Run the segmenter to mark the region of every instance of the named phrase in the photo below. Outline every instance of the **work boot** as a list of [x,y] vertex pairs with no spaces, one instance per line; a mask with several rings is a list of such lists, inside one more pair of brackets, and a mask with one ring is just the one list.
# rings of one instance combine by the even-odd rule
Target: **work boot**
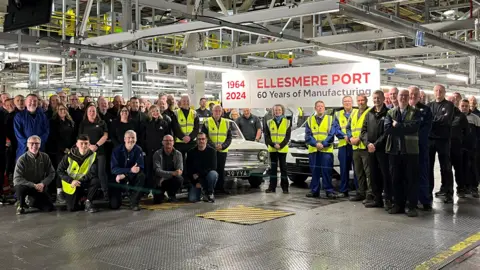
[[479,198],[480,197],[479,194],[478,190],[472,190],[471,193],[472,197],[475,198]]
[[396,205],[395,205],[387,212],[390,214],[396,214],[405,213],[405,207]]
[[314,193],[310,192],[306,194],[306,197],[311,198],[318,198],[321,196],[317,193]]
[[94,213],[98,212],[98,211],[91,201],[87,200],[86,199],[85,206],[85,212]]
[[21,215],[25,214],[25,208],[20,206],[21,205],[18,205],[16,211],[16,213],[17,215]]
[[209,195],[207,195],[207,198],[208,202],[213,203],[215,202],[215,198],[213,194]]
[[433,210],[432,205],[430,204],[423,204],[423,210],[429,212]]
[[391,200],[385,200],[384,204],[384,208],[387,212],[388,211],[393,207],[392,202]]
[[365,199],[365,197],[361,195],[356,195],[351,197],[350,196],[349,201],[361,201]]
[[445,192],[441,190],[435,193],[435,197],[439,197],[447,195],[446,194],[446,192]]
[[457,196],[460,198],[466,198],[466,194],[464,190],[460,190],[458,191],[457,192]]
[[58,194],[57,192],[56,203],[57,204],[66,204],[65,197],[63,192],[59,192]]
[[341,198],[348,198],[349,197],[349,193],[347,192],[342,192],[336,195],[338,196],[336,197]]
[[275,189],[271,189],[269,188],[265,190],[265,193],[275,193],[276,192]]
[[444,203],[447,204],[453,203],[453,199],[452,195],[448,194],[445,195]]
[[219,190],[215,190],[216,195],[217,194],[230,195],[231,193],[230,191],[223,189],[217,189]]
[[407,216],[410,217],[417,217],[418,215],[418,213],[416,209],[414,208],[409,208],[411,207],[407,208],[406,213]]
[[168,202],[173,203],[178,202],[178,198],[177,200],[176,195],[172,195],[170,196],[169,194],[168,201]]
[[366,198],[362,201],[363,204],[370,203],[374,201],[374,196],[370,194],[368,194]]
[[327,199],[335,199],[337,198],[337,194],[333,192],[326,192],[326,195]]
[[132,205],[131,208],[132,211],[139,211],[142,209],[138,206],[140,205]]
[[372,202],[368,202],[363,205],[367,208],[380,208],[384,207],[384,205],[383,201],[370,201]]
[[289,191],[287,190],[283,190],[283,194],[289,194]]
[[465,193],[467,195],[471,195],[471,189],[470,188],[466,188]]

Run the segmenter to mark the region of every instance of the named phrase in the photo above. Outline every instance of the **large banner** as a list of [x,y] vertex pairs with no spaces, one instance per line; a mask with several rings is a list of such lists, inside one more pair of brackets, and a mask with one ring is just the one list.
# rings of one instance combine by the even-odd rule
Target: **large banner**
[[371,103],[371,96],[374,91],[380,89],[380,65],[378,61],[371,62],[314,66],[294,68],[272,69],[245,72],[237,71],[222,74],[222,103],[225,108],[268,108],[276,104],[280,104],[291,107],[313,107],[317,100],[323,100],[327,107],[342,107],[342,98],[347,95],[354,97],[360,94],[365,94]]

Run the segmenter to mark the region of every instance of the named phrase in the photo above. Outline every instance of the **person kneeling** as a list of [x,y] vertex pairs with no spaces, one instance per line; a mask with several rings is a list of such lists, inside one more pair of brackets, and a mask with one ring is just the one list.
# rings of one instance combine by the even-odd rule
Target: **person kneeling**
[[94,197],[100,186],[100,181],[97,175],[96,153],[90,150],[89,135],[79,135],[76,144],[76,148],[74,148],[67,154],[64,157],[58,166],[57,172],[62,182],[62,189],[64,193],[68,211],[78,211],[81,207],[80,200],[85,194],[85,190],[87,190],[85,205],[85,212],[95,213],[97,210],[93,204]]
[[124,140],[125,144],[121,145],[114,149],[111,160],[111,165],[112,173],[115,177],[116,183],[121,185],[121,188],[114,188],[111,200],[110,199],[111,208],[116,209],[120,208],[122,201],[121,190],[125,189],[130,191],[130,206],[133,211],[139,211],[140,209],[139,204],[144,188],[146,177],[144,171],[144,158],[142,148],[136,145],[137,137],[135,131],[131,130],[125,131]]
[[14,186],[18,200],[17,215],[24,214],[27,207],[26,198],[28,195],[28,206],[40,209],[47,212],[54,210],[54,207],[47,192],[47,188],[55,177],[55,172],[50,159],[47,154],[40,151],[41,140],[39,136],[34,135],[28,138],[27,143],[28,151],[18,158],[14,172]]
[[207,138],[205,133],[200,132],[197,136],[197,147],[190,149],[187,153],[186,162],[187,170],[187,174],[192,184],[189,193],[189,201],[195,202],[200,200],[200,195],[202,194],[202,200],[206,202],[215,202],[214,193],[214,189],[218,178],[218,174],[216,171],[216,150],[208,146],[207,145]]
[[174,141],[173,137],[170,134],[163,137],[163,148],[156,151],[153,157],[153,169],[156,177],[155,181],[154,202],[156,204],[162,203],[164,199],[164,193],[167,192],[169,202],[177,202],[176,195],[183,182],[182,172],[183,174],[183,161],[181,152],[180,152],[173,147]]

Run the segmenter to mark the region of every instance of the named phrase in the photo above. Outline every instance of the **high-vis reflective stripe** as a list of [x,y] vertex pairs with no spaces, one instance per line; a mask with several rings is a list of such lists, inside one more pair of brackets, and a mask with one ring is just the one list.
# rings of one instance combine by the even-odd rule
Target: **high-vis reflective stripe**
[[[209,138],[215,145],[219,144],[223,144],[226,140],[229,127],[229,125],[228,121],[223,118],[220,119],[220,123],[218,127],[213,117],[209,117],[207,122],[208,134]],[[218,152],[228,152],[228,147],[227,149],[221,150]]]
[[[313,136],[317,142],[321,142],[325,140],[327,138],[333,124],[333,117],[329,115],[325,115],[322,120],[319,126],[315,118],[315,114],[309,118],[307,123],[310,128],[311,131]],[[333,143],[328,146],[329,147],[324,147],[321,151],[321,152],[328,153],[333,153]],[[314,153],[319,151],[316,147],[309,145],[308,148],[309,153]]]
[[[271,119],[267,121],[267,128],[269,129],[270,133],[271,141],[275,144],[279,144],[285,139],[288,127],[290,126],[290,122],[287,118],[283,118],[279,126],[277,127],[275,120]],[[273,152],[288,153],[289,148],[287,143],[283,148],[277,150],[276,148],[269,146],[268,145],[268,150],[269,152]]]
[[[96,153],[94,153],[91,155],[86,159],[84,161],[81,165],[81,166],[74,160],[69,157],[68,158],[69,167],[67,169],[67,174],[74,180],[79,180],[86,175],[94,162],[96,158]],[[69,183],[64,180],[62,180],[62,188],[65,193],[71,195],[75,193],[76,187],[72,187],[70,183]]]
[[[336,117],[337,118],[341,129],[344,134],[346,134],[346,129],[349,119],[352,117],[353,113],[358,112],[358,109],[352,109],[352,110],[348,119],[345,115],[345,110],[342,110],[335,113]],[[345,139],[339,139],[338,142],[338,147],[342,147],[347,145],[347,143]]]
[[[174,112],[176,112],[177,119],[182,132],[187,136],[193,131],[194,125],[195,115],[195,111],[191,109],[189,111],[187,118],[185,118],[185,116],[182,110],[183,109],[178,109]],[[184,143],[182,142],[184,141],[180,138],[176,138],[176,142]]]
[[[356,112],[352,113],[350,117],[351,119],[351,125],[352,137],[360,138],[361,132],[366,115],[368,114],[371,109],[372,108],[367,108],[358,119],[358,109]],[[352,146],[353,150],[362,149],[366,149],[366,146],[360,140],[359,145],[354,145]]]

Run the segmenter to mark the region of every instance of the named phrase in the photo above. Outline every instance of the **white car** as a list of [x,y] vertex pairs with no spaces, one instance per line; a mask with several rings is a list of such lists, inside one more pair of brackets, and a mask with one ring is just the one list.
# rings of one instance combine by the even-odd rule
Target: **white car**
[[[289,151],[286,158],[287,167],[287,171],[289,179],[295,183],[303,183],[307,178],[311,176],[309,164],[308,151],[308,147],[305,141],[305,129],[306,121],[300,127],[292,131],[291,135],[291,139],[289,145]],[[334,145],[334,149],[333,153],[334,157],[333,178],[339,179],[340,174],[340,170],[338,156],[338,141],[335,137]]]

